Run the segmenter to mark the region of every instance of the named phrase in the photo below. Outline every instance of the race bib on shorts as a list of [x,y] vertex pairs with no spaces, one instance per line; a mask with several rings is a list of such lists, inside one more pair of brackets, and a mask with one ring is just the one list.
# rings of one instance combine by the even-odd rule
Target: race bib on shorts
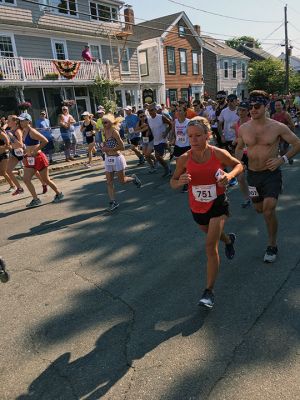
[[129,133],[134,133],[134,128],[128,128]]
[[16,156],[21,157],[22,157],[24,153],[22,148],[16,148],[18,149],[14,149],[14,152]]
[[34,166],[35,164],[35,157],[27,157],[27,164],[30,166]]
[[217,197],[216,186],[217,185],[214,184],[210,185],[206,185],[192,186],[192,192],[196,201],[205,203],[210,202],[216,199]]
[[92,136],[92,132],[91,131],[87,131],[89,132],[86,132],[86,137],[91,137]]
[[149,143],[149,137],[143,137],[143,143]]
[[109,166],[114,166],[116,162],[116,158],[115,157],[107,156],[106,159],[106,164]]
[[253,186],[249,186],[249,197],[259,197],[259,193],[257,192],[257,188]]

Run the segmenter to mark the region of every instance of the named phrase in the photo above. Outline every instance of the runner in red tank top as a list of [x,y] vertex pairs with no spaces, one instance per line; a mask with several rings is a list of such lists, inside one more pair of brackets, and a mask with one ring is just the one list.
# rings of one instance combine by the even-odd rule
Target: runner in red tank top
[[[195,117],[188,124],[187,131],[191,147],[191,150],[184,154],[177,160],[176,169],[170,182],[172,189],[180,188],[185,184],[189,184],[189,203],[192,213],[194,219],[199,226],[201,230],[207,234],[206,243],[207,267],[207,286],[198,304],[212,309],[214,302],[214,298],[213,289],[218,272],[220,263],[218,251],[218,245],[220,240],[225,243],[225,254],[230,260],[234,257],[235,251],[233,246],[236,236],[232,233],[228,235],[224,233],[224,228],[225,222],[229,213],[229,207],[225,192],[225,189],[230,179],[234,178],[243,171],[242,164],[225,150],[209,145],[208,140],[211,134],[209,123],[205,118],[199,117]],[[232,171],[228,174],[222,170],[226,167],[231,167]]]

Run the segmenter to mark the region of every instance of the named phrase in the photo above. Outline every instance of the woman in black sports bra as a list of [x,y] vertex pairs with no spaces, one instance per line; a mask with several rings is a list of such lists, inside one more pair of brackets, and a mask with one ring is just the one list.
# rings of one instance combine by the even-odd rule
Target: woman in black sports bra
[[7,172],[7,168],[9,157],[9,150],[10,146],[9,139],[4,129],[0,127],[0,175],[4,177],[10,186],[10,187],[7,192],[9,193],[15,189],[13,181],[10,178]]
[[18,163],[23,160],[24,151],[23,150],[23,134],[21,129],[19,123],[18,119],[16,115],[9,115],[7,121],[7,125],[9,129],[7,132],[8,137],[10,141],[11,148],[11,152],[7,168],[7,172],[16,190],[12,193],[13,197],[14,195],[23,194],[24,190],[15,176],[13,172]]
[[82,114],[84,118],[83,122],[80,128],[81,133],[82,132],[86,139],[86,141],[88,145],[88,156],[89,160],[87,164],[86,165],[87,169],[91,167],[92,157],[93,153],[95,153],[95,141],[96,125],[95,121],[92,120],[93,115],[86,111]]

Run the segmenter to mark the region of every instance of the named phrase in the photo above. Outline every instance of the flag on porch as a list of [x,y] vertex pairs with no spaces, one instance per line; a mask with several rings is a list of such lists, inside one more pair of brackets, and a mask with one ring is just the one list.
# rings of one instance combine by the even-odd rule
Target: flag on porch
[[73,79],[76,75],[78,71],[80,66],[80,62],[64,60],[60,61],[56,60],[53,60],[53,62],[60,75],[66,78],[67,79]]

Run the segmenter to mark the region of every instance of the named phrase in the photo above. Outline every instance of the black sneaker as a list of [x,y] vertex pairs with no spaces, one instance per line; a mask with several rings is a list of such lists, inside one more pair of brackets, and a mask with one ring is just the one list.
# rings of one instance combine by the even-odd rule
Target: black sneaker
[[277,257],[278,250],[277,246],[273,247],[272,246],[268,246],[265,253],[264,258],[264,262],[268,263],[272,263],[276,261],[276,257]]
[[109,208],[108,206],[107,211],[110,211],[111,212],[115,210],[119,207],[119,204],[115,201],[111,201],[109,204]]
[[233,259],[235,254],[234,244],[236,239],[236,235],[233,233],[229,233],[228,235],[231,240],[231,243],[229,244],[225,244],[225,254],[228,259]]
[[138,175],[132,174],[133,181],[132,182],[137,186],[135,187],[140,188],[142,186],[142,182],[141,181],[137,176]]
[[199,301],[198,305],[201,306],[209,308],[213,308],[214,304],[214,295],[211,289],[205,289],[201,298]]
[[3,259],[1,257],[0,260],[0,280],[3,284],[4,283],[8,282],[9,278],[9,276],[5,269],[5,263]]

